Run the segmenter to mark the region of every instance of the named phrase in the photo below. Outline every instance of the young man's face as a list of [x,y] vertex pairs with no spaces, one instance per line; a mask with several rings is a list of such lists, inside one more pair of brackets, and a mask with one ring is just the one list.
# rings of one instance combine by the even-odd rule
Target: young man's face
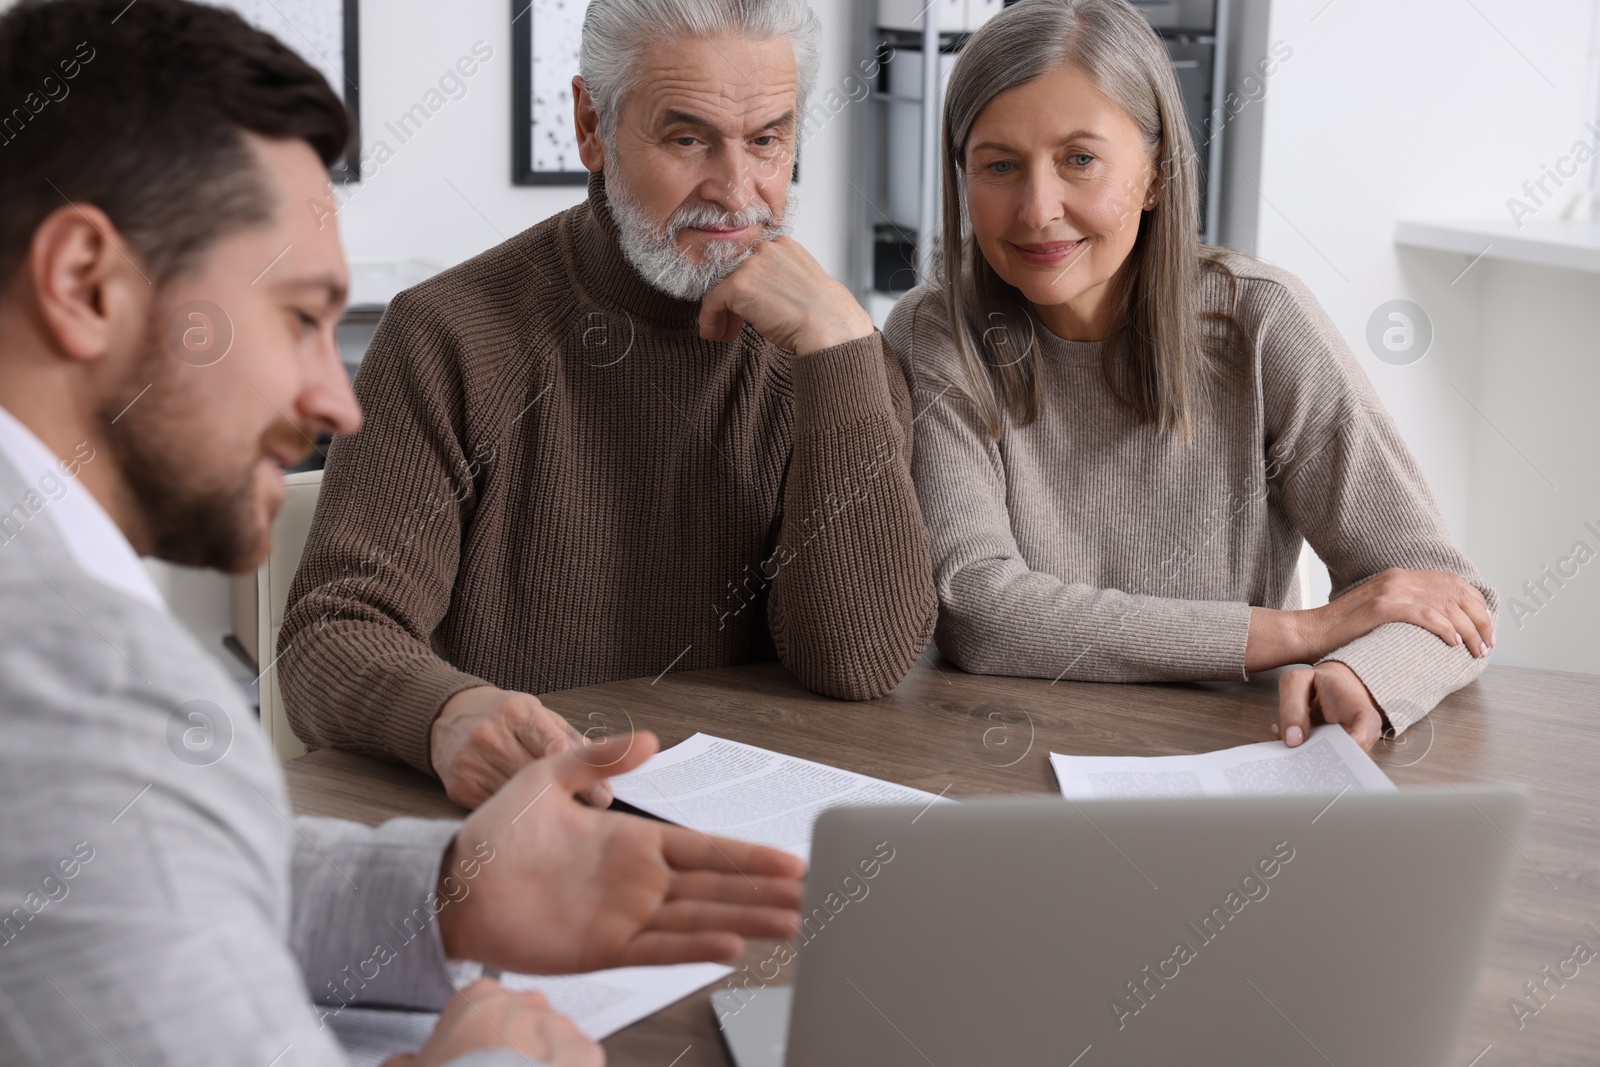
[[[360,427],[360,414],[338,354],[333,331],[347,300],[348,276],[323,165],[308,144],[249,137],[273,205],[271,221],[218,240],[197,267],[164,286],[152,303],[144,351],[133,363],[126,393],[109,399],[101,416],[117,415],[106,436],[144,524],[150,554],[179,563],[242,572],[257,566],[269,548],[271,522],[285,496],[282,469],[309,455],[320,432],[353,433]],[[149,389],[125,411],[110,412],[148,382]]]

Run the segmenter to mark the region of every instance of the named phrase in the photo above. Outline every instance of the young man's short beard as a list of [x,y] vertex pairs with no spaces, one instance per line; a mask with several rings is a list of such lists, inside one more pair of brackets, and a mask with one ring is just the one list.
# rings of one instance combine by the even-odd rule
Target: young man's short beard
[[774,223],[771,208],[758,199],[738,213],[729,213],[706,203],[677,209],[661,227],[629,190],[611,162],[616,154],[610,150],[604,173],[608,203],[619,230],[620,245],[626,259],[651,286],[679,300],[699,301],[709,290],[733,273],[753,252],[754,244],[745,249],[730,247],[724,242],[713,242],[705,248],[703,260],[696,260],[677,246],[675,238],[682,229],[695,226],[736,227],[759,225],[765,228],[757,243],[788,234],[795,203],[795,192],[791,188],[783,221]]
[[[183,365],[167,351],[159,321],[147,333],[142,352],[124,388],[107,398],[99,413],[103,437],[140,518],[151,556],[174,563],[235,573],[248,569],[264,555],[268,531],[259,525],[255,480],[257,462],[254,458],[242,471],[215,473],[206,464],[225,452],[214,442],[193,440],[195,420],[191,418],[183,378],[206,370]],[[130,408],[126,400],[149,384],[149,390]]]

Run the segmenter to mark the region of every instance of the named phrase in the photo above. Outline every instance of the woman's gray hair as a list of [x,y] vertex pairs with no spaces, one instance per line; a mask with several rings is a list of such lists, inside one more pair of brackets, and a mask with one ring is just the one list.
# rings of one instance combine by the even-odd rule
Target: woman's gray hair
[[795,114],[797,123],[815,83],[819,65],[820,23],[806,0],[591,0],[584,16],[580,53],[580,72],[600,120],[602,137],[609,143],[614,134],[624,98],[637,84],[639,54],[652,43],[683,36],[706,37],[721,34],[735,34],[757,39],[788,37],[793,45],[799,88]]
[[1136,122],[1150,156],[1157,205],[1141,212],[1135,246],[1112,286],[1112,305],[1119,322],[1107,340],[1104,371],[1113,390],[1141,420],[1188,435],[1194,405],[1213,367],[1206,350],[1201,320],[1222,317],[1202,313],[1198,307],[1199,277],[1207,265],[1227,271],[1217,252],[1198,241],[1198,185],[1195,152],[1169,55],[1147,21],[1127,0],[1021,0],[995,16],[970,38],[951,74],[943,118],[943,218],[940,265],[952,330],[966,373],[966,390],[997,437],[1004,413],[1023,426],[1037,418],[1039,346],[1027,300],[995,272],[972,237],[966,209],[965,144],[976,119],[997,96],[1069,64],[1078,69]]

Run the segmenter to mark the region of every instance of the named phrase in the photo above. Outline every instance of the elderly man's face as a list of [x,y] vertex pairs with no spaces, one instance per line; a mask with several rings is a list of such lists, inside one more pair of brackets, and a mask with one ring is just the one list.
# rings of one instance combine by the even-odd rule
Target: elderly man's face
[[734,35],[656,41],[641,57],[640,81],[625,99],[617,128],[614,159],[607,159],[607,173],[623,183],[628,198],[663,233],[674,230],[673,243],[685,257],[699,264],[733,263],[784,220],[789,179],[794,159],[798,81],[792,43],[787,37],[751,39]]

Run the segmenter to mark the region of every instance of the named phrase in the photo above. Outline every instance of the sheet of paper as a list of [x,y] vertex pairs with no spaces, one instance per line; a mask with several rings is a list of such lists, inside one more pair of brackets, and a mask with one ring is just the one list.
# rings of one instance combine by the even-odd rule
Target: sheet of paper
[[[631,967],[570,976],[500,975],[500,982],[510,989],[542,991],[554,1009],[570,1017],[589,1038],[598,1041],[733,972],[732,968],[718,964],[700,963],[655,967]],[[353,1067],[377,1067],[391,1054],[421,1048],[439,1018],[435,1013],[401,1011],[348,1007],[328,1018]]]
[[571,976],[538,976],[503,974],[500,980],[507,987],[522,990],[537,990],[545,994],[553,1008],[570,1017],[587,1036],[597,1041],[732,973],[732,968],[711,962],[665,966],[630,967]]
[[633,772],[610,779],[616,797],[665,820],[691,829],[780,848],[809,859],[813,822],[824,809],[844,805],[897,804],[948,802],[938,795],[698,732],[677,746],[659,753]]
[[1051,753],[1050,760],[1064,798],[1087,799],[1116,797],[1311,793],[1337,793],[1345,789],[1391,792],[1397,788],[1340,725],[1317,726],[1303,744],[1292,749],[1275,740],[1202,754],[1159,757],[1090,757]]

